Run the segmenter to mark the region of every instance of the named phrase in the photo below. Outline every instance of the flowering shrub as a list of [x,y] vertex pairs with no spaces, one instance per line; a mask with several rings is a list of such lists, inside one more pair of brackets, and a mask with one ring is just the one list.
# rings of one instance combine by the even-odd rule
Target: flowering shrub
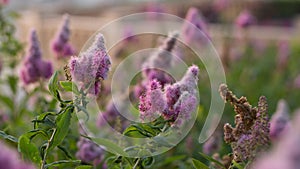
[[[89,168],[130,169],[159,168],[242,169],[277,169],[281,168],[290,169],[299,168],[299,113],[298,106],[300,82],[299,67],[300,59],[298,55],[300,48],[288,41],[281,41],[275,44],[266,44],[263,50],[248,36],[242,47],[238,45],[224,45],[240,52],[238,57],[226,50],[222,56],[223,63],[226,67],[227,83],[237,95],[245,95],[239,98],[224,84],[211,84],[202,62],[194,58],[194,53],[182,45],[179,39],[188,44],[194,44],[198,47],[205,47],[204,43],[214,39],[209,29],[209,25],[196,7],[191,7],[187,12],[186,21],[191,24],[184,23],[180,32],[171,32],[163,41],[155,52],[141,62],[141,76],[131,84],[129,95],[133,95],[132,104],[135,109],[131,110],[138,119],[137,123],[127,120],[111,97],[112,91],[106,86],[110,81],[110,73],[114,73],[115,69],[113,62],[115,58],[123,58],[128,46],[137,47],[144,37],[134,37],[134,30],[127,26],[122,29],[125,42],[122,47],[122,51],[112,55],[107,49],[105,43],[105,34],[97,33],[89,47],[77,55],[70,41],[71,30],[69,26],[70,20],[69,15],[64,15],[62,23],[49,45],[56,60],[50,62],[42,52],[38,38],[38,31],[31,30],[27,45],[28,49],[22,57],[24,44],[14,37],[15,28],[2,10],[0,14],[0,49],[2,73],[0,79],[0,103],[1,107],[0,114],[0,168],[10,169],[57,168],[70,168],[85,169]],[[221,122],[213,121],[211,135],[202,146],[197,140],[199,130],[205,125],[210,106],[209,98],[211,97],[210,88],[220,85],[219,89],[220,97],[232,106],[226,105]],[[95,139],[79,117],[82,113],[86,119],[87,125],[95,126],[92,130],[99,131],[100,136],[108,123],[121,137],[150,140],[143,146],[129,146],[122,148],[122,140]],[[233,23],[244,32],[257,22],[249,10],[244,10]],[[161,136],[185,135],[181,130],[196,117],[196,122],[185,140],[175,145]],[[182,53],[180,57],[187,64],[178,81],[164,69],[176,69],[175,56],[178,52]],[[214,5],[215,10],[221,12],[229,7],[229,1],[217,0]],[[69,59],[67,65],[62,69],[54,70],[53,64],[63,61],[57,58]],[[92,97],[100,105],[95,117],[90,111]],[[159,4],[154,4],[145,10],[149,11],[165,11]],[[154,156],[150,155],[157,149],[171,148],[168,152]],[[148,13],[152,21],[160,19],[156,13]],[[0,4],[0,10],[8,2],[3,0]],[[250,105],[258,99],[257,106]],[[164,146],[155,147],[157,142]],[[192,116],[194,112],[198,113],[197,117]],[[146,150],[146,146],[152,147]]]

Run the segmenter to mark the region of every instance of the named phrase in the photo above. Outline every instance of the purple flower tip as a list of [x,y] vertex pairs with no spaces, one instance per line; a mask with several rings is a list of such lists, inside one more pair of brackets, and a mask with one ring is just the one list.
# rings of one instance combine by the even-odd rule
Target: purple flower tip
[[300,75],[299,75],[295,78],[294,82],[294,86],[295,88],[299,88],[300,90]]
[[28,84],[33,83],[37,81],[41,78],[48,78],[52,75],[53,71],[52,65],[51,62],[46,61],[42,60],[42,58],[38,40],[37,35],[35,30],[32,30],[30,36],[29,40],[30,42],[30,46],[20,71],[20,75],[21,79],[24,83],[24,84]]
[[196,66],[194,65],[190,67],[189,66],[188,70],[184,76],[180,81],[179,83],[181,84],[181,90],[184,91],[188,91],[190,93],[195,93],[195,92],[197,85],[199,70],[200,69]]
[[255,19],[253,15],[249,12],[251,11],[245,10],[241,12],[237,18],[235,22],[236,26],[242,28],[246,28],[250,26],[255,23]]
[[190,44],[194,42],[199,43],[205,43],[206,41],[206,37],[210,38],[209,37],[207,26],[207,24],[204,18],[203,17],[196,8],[192,7],[188,10],[185,20],[186,18],[186,21],[183,26],[182,33],[183,38],[186,43]]
[[[93,44],[84,52],[79,55],[79,57],[72,57],[69,63],[70,71],[73,78],[76,82],[79,82],[81,87],[86,89],[89,88],[89,93],[91,94],[98,95],[100,90],[100,80],[102,79],[106,79],[111,65],[110,57],[109,56],[104,45],[104,39],[102,34],[98,34],[95,38],[95,40]],[[91,88],[88,87],[91,86]]]
[[288,130],[290,121],[289,118],[289,110],[287,102],[284,100],[280,100],[277,105],[277,109],[276,111],[273,115],[270,121],[270,136],[272,140],[274,140],[278,139]]
[[69,17],[67,14],[63,16],[63,21],[60,27],[60,28],[56,34],[56,35],[52,42],[51,47],[53,51],[56,55],[58,57],[65,57],[70,56],[75,54],[75,50],[74,49],[69,43],[70,33],[69,26],[70,20],[69,22]]
[[4,143],[0,142],[1,151],[0,152],[0,168],[7,169],[35,169],[34,165],[28,164],[22,161],[17,152],[10,148],[5,145]]
[[84,162],[88,163],[92,163],[97,164],[101,163],[101,162],[103,158],[104,150],[99,146],[93,142],[89,140],[84,138],[79,138],[81,139],[77,142],[78,152],[76,153],[76,157]]
[[133,41],[137,41],[136,36],[135,38],[134,33],[132,27],[128,26],[127,25],[124,29],[123,33],[123,37],[126,43],[133,42]]

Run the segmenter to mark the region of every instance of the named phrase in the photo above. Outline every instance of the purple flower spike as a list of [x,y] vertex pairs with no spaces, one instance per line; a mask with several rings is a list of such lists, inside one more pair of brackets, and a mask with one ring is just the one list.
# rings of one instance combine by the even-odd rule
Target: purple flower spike
[[288,60],[291,52],[289,47],[289,43],[286,41],[283,41],[279,42],[278,46],[277,63],[277,67],[282,70],[283,69],[285,69],[288,63]]
[[26,163],[20,160],[20,158],[17,152],[12,149],[11,149],[1,142],[0,143],[1,150],[0,153],[0,167],[4,169],[34,169],[36,168],[32,165]]
[[300,136],[299,132],[300,128],[300,110],[298,113],[298,111],[294,113],[294,117],[291,126],[285,135],[280,140],[271,150],[271,151],[265,154],[261,157],[259,158],[252,164],[251,169],[299,169],[300,163],[299,159],[300,155],[300,149],[299,144],[300,140]]
[[188,71],[186,73],[179,83],[181,87],[181,91],[188,91],[189,93],[193,93],[194,95],[197,85],[199,70],[199,68],[197,66],[193,65],[194,66],[189,67]]
[[173,57],[171,53],[173,50],[177,41],[178,33],[174,32],[173,32],[169,34],[169,35],[164,41],[162,45],[159,47],[158,51],[154,52],[147,61],[143,65],[143,70],[144,68],[143,75],[144,77],[148,82],[152,80],[157,79],[161,84],[163,86],[168,83],[174,82],[171,76],[163,71],[161,70],[165,70],[171,67],[172,60],[172,56]]
[[159,13],[164,13],[165,11],[165,10],[161,4],[157,3],[150,3],[148,4],[147,5],[145,11],[148,12],[147,15],[149,19],[154,19],[152,20],[159,19],[160,17]]
[[63,57],[67,57],[75,54],[75,50],[74,49],[69,43],[70,34],[69,25],[69,17],[68,15],[64,15],[63,20],[63,22],[55,37],[52,42],[51,47],[57,58]]
[[133,27],[127,26],[124,28],[123,35],[124,40],[126,43],[135,42],[137,41],[137,38],[134,36],[134,32],[132,28]]
[[[206,41],[207,36],[209,39],[209,35],[206,21],[196,8],[192,7],[188,10],[185,20],[186,18],[186,23],[184,24],[182,29],[182,33],[181,33],[184,40],[187,44],[197,43],[197,44],[201,43],[200,44],[207,42]],[[202,30],[202,34],[201,32]]]
[[230,0],[214,0],[213,5],[214,10],[218,12],[220,12],[226,9],[230,6]]
[[140,102],[139,106],[141,119],[145,121],[150,121],[154,120],[157,116],[158,115],[165,109],[166,105],[166,100],[165,100],[161,85],[160,84],[157,80],[154,80],[150,82],[148,87],[146,93],[140,97]]
[[156,79],[151,81],[148,85],[146,91],[140,98],[139,111],[140,109],[140,116],[142,120],[154,120],[158,115],[162,115],[164,119],[172,121],[173,126],[180,127],[183,123],[191,118],[191,113],[196,110],[198,103],[197,94],[196,90],[198,77],[197,79],[199,71],[197,66],[191,66],[181,81],[172,85],[168,84],[162,89],[161,84]]
[[255,23],[255,19],[253,15],[249,12],[251,11],[245,10],[243,11],[242,11],[236,19],[235,22],[236,26],[240,28],[247,28],[253,24]]
[[300,75],[299,75],[295,78],[294,83],[294,87],[300,89]]
[[280,100],[277,105],[277,109],[275,113],[273,115],[270,121],[270,138],[273,140],[278,140],[284,134],[285,134],[290,126],[289,114],[289,110],[287,102],[284,100]]
[[98,95],[100,91],[100,80],[106,79],[111,65],[110,57],[109,56],[104,45],[104,39],[102,34],[98,34],[95,39],[94,43],[84,52],[78,57],[72,57],[69,63],[70,71],[73,78],[76,82],[78,82],[81,87],[85,89],[89,89],[89,93],[94,95]]
[[89,163],[94,163],[92,164],[98,165],[103,159],[104,150],[96,144],[93,142],[85,138],[79,138],[81,139],[77,142],[78,152],[76,153],[76,157],[84,162]]
[[186,120],[189,120],[191,118],[191,114],[190,113],[194,112],[198,104],[198,100],[196,96],[192,94],[185,91],[184,91],[180,97],[178,101],[175,105],[175,110],[178,110],[178,118],[182,118]]
[[181,94],[180,87],[181,86],[177,83],[176,83],[172,85],[167,85],[165,88],[166,98],[167,104],[169,107],[175,105],[175,104],[178,100]]
[[28,84],[33,83],[37,81],[41,78],[46,78],[44,79],[50,78],[53,72],[52,64],[51,63],[47,61],[43,61],[40,49],[39,44],[35,30],[32,30],[30,37],[30,46],[26,57],[21,68],[20,75],[21,78],[24,84]]

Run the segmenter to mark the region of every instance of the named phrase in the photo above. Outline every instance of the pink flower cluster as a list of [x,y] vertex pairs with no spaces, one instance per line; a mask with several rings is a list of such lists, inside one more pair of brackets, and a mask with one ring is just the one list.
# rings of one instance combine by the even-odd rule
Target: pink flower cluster
[[245,10],[241,12],[237,18],[236,17],[235,23],[238,28],[247,28],[253,24],[255,23],[255,17],[251,14],[249,10]]
[[174,33],[170,33],[168,37],[164,40],[162,45],[158,48],[158,50],[151,55],[142,66],[143,70],[143,81],[134,88],[134,92],[135,98],[139,98],[143,92],[145,92],[147,86],[150,82],[151,81],[155,79],[159,82],[162,87],[166,84],[172,83],[174,81],[172,77],[170,75],[163,71],[172,67],[172,57],[173,57],[172,53],[175,47],[178,35],[176,32],[172,32]]
[[103,160],[104,156],[104,150],[99,146],[93,142],[85,138],[79,138],[81,139],[77,142],[78,152],[76,153],[76,157],[86,163],[94,163],[92,164],[97,165],[100,164]]
[[80,87],[84,89],[88,89],[89,94],[98,95],[100,91],[100,80],[102,79],[106,79],[111,65],[110,57],[109,56],[104,45],[104,40],[103,35],[99,33],[95,38],[95,40],[93,44],[84,52],[79,55],[79,57],[72,57],[69,64],[70,70],[72,77],[75,81],[79,83]]
[[278,140],[288,131],[290,127],[289,110],[287,102],[284,100],[280,100],[277,105],[277,109],[275,113],[273,115],[270,121],[270,137],[273,141]]
[[9,2],[9,0],[0,0],[0,6],[3,5],[7,5]]
[[37,35],[35,30],[32,30],[29,41],[30,45],[27,55],[25,59],[21,68],[20,74],[21,80],[25,83],[23,84],[28,84],[36,82],[41,78],[48,78],[52,75],[53,71],[52,65],[51,62],[46,61],[42,60],[42,55],[40,49],[38,40]]
[[12,149],[6,146],[4,143],[0,142],[1,151],[0,152],[0,168],[3,169],[35,169],[35,167],[33,165],[29,164],[26,163],[21,160],[18,153]]
[[56,34],[56,35],[51,44],[51,47],[57,58],[61,57],[65,57],[70,56],[75,54],[75,50],[74,49],[69,42],[70,35],[69,24],[70,23],[68,15],[64,15],[62,24],[61,24],[60,28]]
[[190,44],[194,43],[201,44],[207,42],[206,38],[210,38],[209,35],[208,31],[207,24],[204,18],[195,7],[191,7],[188,11],[185,19],[186,21],[182,29],[181,34],[185,43]]
[[282,70],[283,69],[285,69],[288,64],[289,57],[291,52],[289,45],[290,44],[286,41],[280,41],[278,45],[278,49],[277,62],[277,67]]
[[291,126],[288,131],[275,146],[270,152],[257,159],[252,166],[252,169],[299,169],[300,163],[300,149],[299,145],[300,141],[300,132],[299,134],[300,126],[300,111],[295,113]]
[[166,120],[175,121],[176,125],[180,125],[184,120],[189,120],[192,112],[195,111],[198,104],[197,93],[197,85],[199,70],[197,66],[190,66],[183,78],[178,82],[174,84],[168,84],[163,89],[158,80],[152,80],[147,89],[146,93],[140,97],[140,102],[139,106],[140,114],[141,119],[145,121],[152,121],[158,115],[162,115]]

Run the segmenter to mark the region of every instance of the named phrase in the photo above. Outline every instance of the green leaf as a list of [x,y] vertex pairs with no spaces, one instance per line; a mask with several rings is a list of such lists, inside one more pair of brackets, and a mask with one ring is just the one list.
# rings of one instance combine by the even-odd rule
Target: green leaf
[[94,167],[90,165],[80,165],[82,166],[78,166],[74,169],[92,169]]
[[6,134],[4,131],[0,130],[0,137],[1,137],[5,139],[9,140],[16,143],[18,142],[18,139],[16,137]]
[[43,113],[41,115],[37,116],[35,120],[32,120],[33,123],[34,121],[35,127],[36,129],[38,127],[37,123],[45,123],[45,121],[46,117],[50,115],[54,116],[57,115],[55,112],[47,112]]
[[17,89],[17,84],[18,78],[15,76],[8,76],[8,82],[11,89],[14,94],[16,93]]
[[52,166],[54,167],[58,167],[63,164],[80,164],[81,162],[81,160],[59,160],[61,161],[56,161],[45,165],[45,168],[48,168]]
[[133,137],[138,138],[140,138],[153,137],[157,135],[161,132],[158,128],[156,129],[155,129],[149,125],[151,124],[145,123],[139,123],[137,124],[133,124],[128,127],[128,129],[127,127],[123,133],[124,135]]
[[217,160],[216,160],[209,156],[201,152],[198,153],[204,158],[211,162],[215,163],[221,167],[225,169],[227,168],[222,164],[222,163]]
[[152,135],[148,134],[135,126],[132,125],[128,127],[124,130],[123,134],[126,136],[128,136],[136,138],[143,138],[152,137]]
[[93,138],[93,142],[94,141],[98,144],[106,147],[108,150],[116,153],[123,156],[127,156],[127,153],[123,151],[124,150],[115,143],[107,139],[101,138]]
[[42,160],[40,154],[39,149],[32,143],[30,139],[31,135],[31,133],[26,133],[19,137],[18,148],[18,150],[22,153],[23,157],[23,158],[28,159],[37,164],[40,164],[41,160]]
[[209,169],[209,167],[200,161],[193,158],[192,161],[193,167],[196,169]]
[[74,108],[72,107],[67,107],[64,112],[63,112],[57,116],[56,121],[56,128],[53,140],[50,144],[49,150],[50,150],[57,146],[61,144],[61,143],[64,139],[68,133],[71,119]]
[[10,107],[10,110],[14,110],[14,105],[15,107],[13,100],[7,96],[1,95],[0,96],[0,101],[4,103],[9,109]]
[[58,146],[58,150],[59,148],[63,153],[64,151],[64,153],[68,159],[72,159],[72,155],[71,154],[68,150],[68,149],[62,146]]
[[76,84],[71,81],[60,81],[60,83],[59,81],[60,85],[65,91],[72,92],[77,95],[81,94],[80,93],[78,88]]
[[48,88],[52,96],[53,96],[58,100],[61,102],[62,102],[62,101],[59,94],[58,89],[58,71],[56,71],[52,76],[49,81]]
[[47,112],[43,113],[37,117],[37,120],[43,121],[46,117],[50,115],[54,116],[57,115],[56,112]]

